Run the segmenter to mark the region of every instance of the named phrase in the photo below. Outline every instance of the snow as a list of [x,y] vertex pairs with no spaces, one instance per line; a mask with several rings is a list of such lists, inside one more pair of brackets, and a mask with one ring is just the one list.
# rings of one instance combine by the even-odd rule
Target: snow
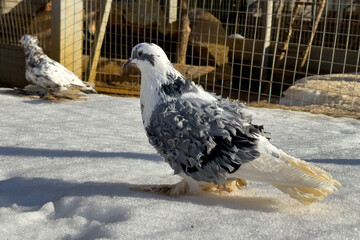
[[321,202],[305,206],[269,185],[251,181],[246,189],[228,194],[203,193],[175,198],[150,193],[132,191],[132,187],[143,184],[170,184],[180,180],[148,143],[141,121],[139,99],[114,97],[99,95],[89,95],[87,101],[65,102],[52,102],[26,98],[10,94],[8,89],[0,89],[0,239],[197,239],[358,239],[360,235],[360,173],[360,121],[346,118],[333,118],[321,115],[272,109],[249,109],[255,123],[264,125],[265,129],[271,133],[272,142],[287,153],[314,163],[328,171],[344,185],[338,191]]

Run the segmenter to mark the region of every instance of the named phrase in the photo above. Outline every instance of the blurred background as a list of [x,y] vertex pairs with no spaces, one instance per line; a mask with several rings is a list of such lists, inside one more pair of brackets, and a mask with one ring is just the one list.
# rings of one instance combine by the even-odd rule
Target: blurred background
[[29,34],[37,36],[46,54],[58,61],[85,81],[89,81],[100,93],[123,96],[139,96],[140,84],[140,72],[134,67],[124,71],[121,66],[130,56],[133,46],[141,42],[154,42],[164,49],[173,65],[187,77],[207,90],[229,98],[247,102],[249,106],[272,107],[299,110],[360,119],[360,76],[359,72],[360,50],[360,0],[306,0],[302,1],[288,0],[267,1],[263,0],[133,0],[66,0],[60,1],[38,0],[0,0],[0,87],[22,87],[26,85],[24,55],[23,50],[18,42],[23,34]]

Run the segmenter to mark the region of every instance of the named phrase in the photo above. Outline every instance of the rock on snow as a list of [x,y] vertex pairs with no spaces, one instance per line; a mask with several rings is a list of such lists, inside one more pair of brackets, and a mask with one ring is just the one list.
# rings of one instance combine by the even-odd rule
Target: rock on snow
[[331,74],[329,75],[320,75],[303,78],[295,82],[295,84],[283,92],[283,96],[280,101],[280,104],[291,106],[322,105],[326,104],[333,105],[342,105],[343,108],[354,108],[354,110],[360,111],[360,74]]

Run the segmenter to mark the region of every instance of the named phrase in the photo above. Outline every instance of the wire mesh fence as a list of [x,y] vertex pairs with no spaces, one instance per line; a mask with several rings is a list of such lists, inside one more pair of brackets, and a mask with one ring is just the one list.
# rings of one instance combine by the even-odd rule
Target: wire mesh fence
[[10,0],[2,0],[0,3],[0,11],[1,15],[0,22],[0,44],[13,46],[17,46],[22,35],[25,34],[37,35],[41,46],[48,51],[51,49],[51,42],[50,38],[51,34],[51,4],[50,0],[36,0],[32,1]]
[[[205,0],[123,0],[110,1],[83,0],[82,56],[75,55],[82,60],[82,79],[93,81],[99,91],[114,94],[138,96],[140,87],[140,72],[135,68],[123,70],[121,65],[130,56],[132,47],[141,42],[154,42],[164,49],[173,65],[188,78],[205,88],[222,96],[247,102],[253,105],[295,106],[303,110],[349,116],[360,118],[360,77],[359,72],[360,50],[360,0],[279,0],[275,1],[255,0],[229,0],[225,1]],[[49,53],[54,50],[51,39],[54,29],[51,24],[51,19],[57,9],[51,8],[51,0],[21,0],[6,1],[1,2],[0,35],[0,47],[18,46],[17,42],[23,33],[37,35],[41,46]],[[189,24],[189,39],[184,39],[185,24]],[[185,46],[186,57],[181,59],[181,49]],[[92,80],[90,68],[97,70]]]

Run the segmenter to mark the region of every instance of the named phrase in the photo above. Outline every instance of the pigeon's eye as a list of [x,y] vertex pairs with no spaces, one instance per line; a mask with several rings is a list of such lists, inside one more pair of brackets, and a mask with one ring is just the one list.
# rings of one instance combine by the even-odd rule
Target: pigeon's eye
[[137,54],[138,58],[139,57],[144,53],[142,51],[138,51]]

